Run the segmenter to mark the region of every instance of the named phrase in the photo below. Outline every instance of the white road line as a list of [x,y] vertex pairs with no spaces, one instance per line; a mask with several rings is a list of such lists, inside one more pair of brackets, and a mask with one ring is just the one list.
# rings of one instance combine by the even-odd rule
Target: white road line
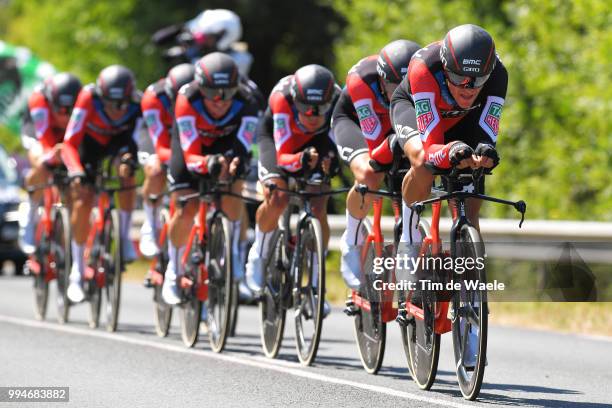
[[328,383],[348,386],[391,396],[442,406],[457,408],[473,408],[473,405],[463,404],[456,402],[422,396],[386,387],[337,378],[312,372],[305,369],[300,364],[276,360],[262,361],[261,358],[244,356],[238,357],[226,354],[218,354],[211,351],[190,349],[184,347],[135,338],[115,333],[110,333],[46,322],[0,315],[0,322],[35,328],[80,335],[127,343],[134,345],[151,347],[161,350],[199,356],[242,365],[275,371],[295,376]]

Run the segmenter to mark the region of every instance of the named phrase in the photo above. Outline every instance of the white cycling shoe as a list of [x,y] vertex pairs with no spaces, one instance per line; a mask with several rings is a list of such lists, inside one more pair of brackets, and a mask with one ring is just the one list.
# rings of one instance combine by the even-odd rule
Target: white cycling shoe
[[256,294],[260,294],[262,290],[263,284],[263,260],[260,256],[254,245],[249,252],[248,261],[246,267],[246,282],[248,287]]
[[83,301],[85,297],[84,291],[82,287],[81,276],[82,276],[77,265],[73,263],[71,268],[71,272],[69,278],[70,283],[67,289],[67,296],[70,301],[74,303],[79,303]]
[[139,249],[142,255],[148,258],[152,258],[159,253],[159,249],[155,235],[153,229],[149,223],[145,221],[142,226],[140,232],[140,236]]
[[341,238],[341,267],[340,267],[342,276],[347,286],[352,289],[359,290],[360,286],[360,273],[361,269],[360,246],[356,245],[351,245],[347,243],[346,236],[347,232],[345,231]]
[[181,299],[178,286],[176,280],[170,279],[165,279],[162,286],[162,298],[165,303],[172,306],[177,305],[181,302]]

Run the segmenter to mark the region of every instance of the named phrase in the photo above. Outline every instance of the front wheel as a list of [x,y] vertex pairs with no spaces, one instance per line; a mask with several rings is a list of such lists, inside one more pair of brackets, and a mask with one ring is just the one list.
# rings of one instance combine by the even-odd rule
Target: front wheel
[[69,277],[72,260],[71,255],[71,242],[69,214],[67,208],[59,207],[54,214],[53,237],[51,242],[52,248],[51,248],[55,264],[55,268],[57,273],[57,297],[56,301],[57,307],[57,316],[59,324],[65,324],[68,320],[70,306],[70,302],[67,296],[67,290],[69,283]]
[[[201,323],[202,303],[196,294],[197,284],[200,280],[202,264],[204,258],[202,245],[200,241],[197,232],[193,239],[188,255],[188,260],[185,266],[185,276],[193,282],[190,287],[183,289],[182,297],[186,300],[181,306],[180,312],[181,326],[181,336],[184,344],[188,347],[193,347],[198,340],[200,321]],[[181,281],[179,277],[177,284]],[[204,282],[199,283],[204,285]]]
[[[486,276],[485,269],[474,268],[466,271],[461,278],[462,289],[455,292],[452,301],[453,319],[452,328],[456,373],[461,391],[465,399],[474,400],[478,397],[484,376],[486,361],[488,326],[488,314],[487,291],[476,288],[467,288],[466,282],[486,284]],[[472,225],[463,225],[459,233],[459,244],[457,248],[457,256],[467,259],[484,260],[484,244],[478,231]]]
[[[438,305],[435,292],[429,290],[425,291],[413,291],[410,303],[418,308],[421,312],[413,315],[408,312],[408,324],[405,328],[401,326],[402,342],[412,378],[420,389],[429,390],[435,381],[440,350],[440,334],[435,333],[435,319],[438,314]],[[431,237],[430,228],[427,220],[421,219],[419,226],[422,238]],[[432,255],[432,248],[428,246],[424,254],[425,258]],[[405,292],[404,299],[408,297]],[[405,307],[408,308],[408,300]]]
[[111,209],[109,217],[105,220],[104,233],[103,260],[106,276],[106,284],[105,288],[106,300],[106,327],[107,331],[112,332],[116,331],[120,305],[122,272],[121,253],[121,243],[119,211],[116,209]]
[[[44,320],[46,315],[49,287],[47,277],[50,272],[48,259],[49,251],[49,244],[47,234],[43,231],[37,243],[37,247],[34,255],[36,263],[39,265],[39,273],[34,275],[34,282],[35,316],[37,320]],[[39,225],[40,229],[44,225]]]
[[[359,309],[354,319],[354,331],[360,358],[363,366],[367,373],[376,375],[382,365],[384,357],[386,342],[386,324],[382,318],[382,307],[383,303],[382,292],[373,290],[373,281],[378,278],[370,273],[365,273],[373,270],[374,260],[377,256],[375,247],[376,243],[371,243],[366,249],[365,257],[362,259],[363,281],[361,287],[362,289],[360,295],[364,301],[364,305]],[[368,237],[371,232],[371,225],[366,218],[359,232],[363,237]]]
[[[154,299],[155,307],[154,311],[156,332],[159,337],[166,337],[168,334],[172,316],[172,306],[165,303],[162,297],[162,284],[154,285]],[[156,267],[159,273],[164,276],[169,262],[168,253],[168,236],[160,246],[160,250],[156,257]],[[164,208],[161,212],[161,225],[167,225],[170,218],[168,211]]]
[[274,232],[270,242],[270,251],[264,259],[263,271],[264,277],[262,298],[259,305],[261,320],[261,333],[262,347],[265,355],[269,358],[275,358],[278,354],[282,343],[286,316],[286,309],[283,303],[283,298],[290,283],[287,281],[288,271],[288,260],[285,245],[284,230],[279,229]]
[[296,346],[299,360],[305,366],[311,365],[316,356],[320,339],[322,327],[325,296],[325,264],[322,233],[319,220],[311,217],[305,223],[300,235],[299,259],[297,261],[297,270],[294,288],[294,300],[296,339]]
[[232,229],[228,219],[222,212],[217,212],[213,217],[210,224],[208,240],[208,297],[206,304],[208,315],[208,331],[211,348],[216,352],[223,351],[230,329],[230,321],[233,286],[231,247],[232,239],[231,233]]

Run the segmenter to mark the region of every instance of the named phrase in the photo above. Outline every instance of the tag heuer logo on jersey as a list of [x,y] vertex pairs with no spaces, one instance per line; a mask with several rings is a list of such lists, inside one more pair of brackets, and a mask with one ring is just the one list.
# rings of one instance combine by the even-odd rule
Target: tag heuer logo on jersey
[[246,126],[244,131],[243,136],[245,140],[248,144],[250,146],[253,142],[254,137],[257,125],[256,122],[248,122]]
[[493,102],[490,105],[486,115],[484,121],[494,134],[496,135],[498,134],[499,124],[500,116],[501,118],[502,105]]
[[356,108],[356,109],[360,123],[360,126],[364,132],[370,135],[374,133],[376,129],[378,124],[378,120],[374,113],[369,105],[363,105]]
[[32,118],[34,123],[36,134],[40,134],[45,132],[48,125],[48,110],[40,108],[32,111]]
[[180,134],[188,138],[192,138],[195,131],[195,130],[191,121],[186,120],[178,123],[179,129]]
[[277,138],[281,139],[286,136],[287,132],[287,129],[286,122],[285,118],[278,118],[275,120],[275,124],[274,128],[275,132],[275,136],[277,136]]
[[415,101],[415,107],[417,119],[417,124],[420,132],[423,133],[434,120],[434,117],[431,106],[431,103],[429,99],[423,99]]
[[145,116],[145,122],[148,129],[154,133],[156,133],[160,130],[159,127],[159,122],[156,117],[155,113],[150,113]]

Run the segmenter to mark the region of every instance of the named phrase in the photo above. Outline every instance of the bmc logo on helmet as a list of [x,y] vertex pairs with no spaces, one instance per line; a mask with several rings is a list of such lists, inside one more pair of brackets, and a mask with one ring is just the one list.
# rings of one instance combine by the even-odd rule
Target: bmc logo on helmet
[[476,65],[480,66],[482,60],[480,59],[470,59],[466,58],[464,59],[463,60],[463,64],[466,65]]
[[124,97],[124,89],[119,87],[113,87],[109,89],[109,97],[112,99],[120,99]]

